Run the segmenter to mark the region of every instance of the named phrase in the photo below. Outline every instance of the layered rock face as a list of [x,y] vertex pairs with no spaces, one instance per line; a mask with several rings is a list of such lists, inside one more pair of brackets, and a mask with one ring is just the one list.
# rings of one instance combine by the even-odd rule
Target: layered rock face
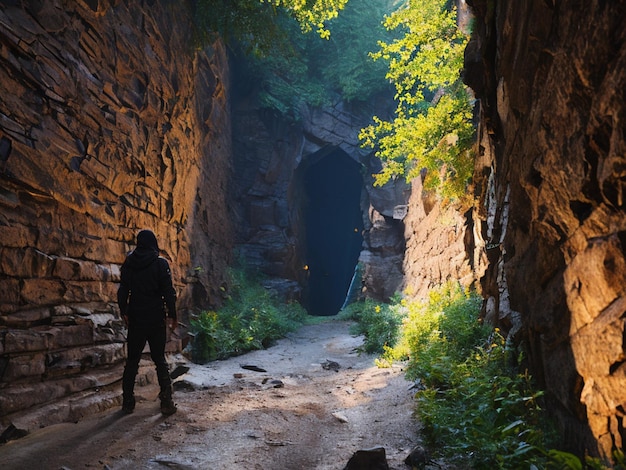
[[164,256],[170,260],[181,312],[218,303],[220,287],[230,255],[231,234],[227,200],[231,157],[229,104],[227,93],[228,69],[225,51],[219,42],[201,52],[194,51],[188,9],[180,2],[57,1],[3,1],[0,11],[0,416],[78,391],[101,387],[119,378],[117,372],[107,377],[108,367],[120,363],[125,355],[123,329],[115,303],[119,269],[139,229],[150,228],[156,233]]
[[411,182],[411,196],[408,202],[408,212],[404,221],[405,251],[403,261],[403,291],[416,298],[423,299],[427,297],[430,290],[449,281],[459,282],[465,287],[474,286],[483,263],[472,261],[473,246],[471,242],[472,236],[472,222],[467,213],[463,213],[457,205],[443,205],[431,194],[423,192],[422,182],[419,178]]
[[481,104],[480,151],[475,177],[482,192],[482,205],[476,216],[481,226],[479,241],[490,264],[482,281],[487,303],[486,317],[507,330],[514,339],[525,343],[532,373],[548,393],[550,410],[558,417],[566,442],[574,451],[609,458],[611,449],[625,446],[626,354],[624,320],[626,316],[626,219],[624,193],[626,94],[626,8],[623,2],[521,0],[492,2],[473,0],[476,15],[475,36],[466,56],[466,80],[476,92]]

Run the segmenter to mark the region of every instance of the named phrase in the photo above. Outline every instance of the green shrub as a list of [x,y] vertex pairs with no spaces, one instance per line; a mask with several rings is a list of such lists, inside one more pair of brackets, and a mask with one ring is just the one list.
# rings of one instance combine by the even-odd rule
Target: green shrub
[[542,415],[539,405],[540,392],[534,391],[530,377],[526,372],[520,373],[510,366],[511,352],[500,334],[479,322],[481,299],[476,295],[464,291],[456,284],[448,284],[431,292],[428,303],[411,302],[408,306],[409,313],[403,332],[408,344],[410,358],[406,376],[420,382],[423,389],[416,394],[417,413],[424,427],[425,437],[431,448],[442,450],[442,455],[451,461],[468,468],[529,468],[544,461],[546,457],[538,450],[545,447],[546,433],[541,427]]
[[407,304],[408,315],[402,334],[405,338],[410,360],[407,375],[410,379],[419,378],[432,386],[438,386],[445,381],[451,363],[459,363],[465,360],[477,345],[484,344],[492,330],[478,321],[481,299],[477,296],[466,292],[456,283],[450,283],[431,291],[427,302],[412,301]]
[[240,269],[230,271],[231,287],[225,306],[216,311],[205,311],[190,320],[190,335],[192,339],[189,351],[192,361],[202,363],[237,355],[252,350],[265,348],[273,342],[304,323],[308,317],[305,311],[298,303],[283,303],[272,297],[262,285],[260,279]]
[[518,369],[520,359],[499,332],[481,323],[479,317],[482,300],[475,294],[465,291],[456,283],[450,283],[431,291],[427,301],[396,299],[389,305],[379,305],[370,300],[350,305],[342,314],[343,318],[356,321],[355,332],[365,334],[365,350],[383,352],[378,365],[387,365],[398,360],[406,360],[407,378],[416,381],[419,390],[416,394],[416,413],[423,426],[423,436],[430,449],[439,457],[460,468],[485,469],[596,468],[588,458],[586,466],[564,466],[564,461],[581,463],[576,457],[556,450],[545,451],[553,446],[556,436],[540,406],[542,393],[535,388],[528,372]]
[[404,310],[401,305],[391,305],[378,303],[370,299],[350,304],[339,314],[339,318],[349,320],[354,320],[355,324],[351,328],[351,333],[358,335],[364,335],[364,342],[361,350],[368,353],[381,353],[394,347],[398,340],[400,332],[400,326],[405,315]]
[[547,469],[554,470],[626,470],[626,457],[623,450],[617,449],[612,452],[613,465],[608,466],[599,459],[587,456],[584,460],[584,465],[579,458],[572,454],[552,449],[546,453],[549,459]]

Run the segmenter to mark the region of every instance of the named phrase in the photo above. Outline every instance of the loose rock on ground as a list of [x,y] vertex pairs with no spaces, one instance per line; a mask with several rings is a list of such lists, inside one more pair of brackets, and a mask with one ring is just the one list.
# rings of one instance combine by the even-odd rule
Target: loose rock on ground
[[3,469],[40,468],[160,469],[164,468],[230,470],[284,470],[297,469],[342,470],[357,450],[383,448],[391,470],[408,469],[404,460],[419,443],[418,424],[413,417],[413,393],[400,367],[380,369],[375,366],[373,356],[357,353],[363,338],[351,336],[348,322],[330,320],[323,323],[303,327],[269,349],[203,365],[190,364],[181,356],[174,357],[178,371],[189,370],[178,377],[175,397],[179,412],[166,418],[159,413],[158,390],[156,384],[137,388],[137,407],[132,415],[123,415],[117,407],[75,423],[68,423],[46,427],[0,447],[0,465]]

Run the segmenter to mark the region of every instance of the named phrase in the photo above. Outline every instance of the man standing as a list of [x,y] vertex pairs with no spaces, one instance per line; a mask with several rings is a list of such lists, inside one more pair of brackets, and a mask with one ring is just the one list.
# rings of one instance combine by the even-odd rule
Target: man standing
[[159,256],[159,250],[156,237],[151,230],[142,230],[137,235],[137,246],[127,257],[121,268],[121,280],[117,295],[118,304],[125,323],[128,328],[127,345],[127,358],[123,375],[123,397],[122,410],[126,413],[133,413],[135,405],[134,387],[142,352],[147,341],[149,345],[151,357],[155,365],[160,388],[161,414],[170,415],[176,412],[176,407],[172,399],[172,384],[165,356],[166,330],[166,314],[172,329],[177,328],[176,303],[176,293],[173,287],[170,268],[167,260]]

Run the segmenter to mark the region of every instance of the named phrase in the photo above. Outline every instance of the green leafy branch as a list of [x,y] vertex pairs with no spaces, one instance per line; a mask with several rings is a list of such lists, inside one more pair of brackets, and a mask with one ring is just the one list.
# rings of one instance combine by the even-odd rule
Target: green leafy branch
[[410,0],[404,7],[386,18],[385,25],[388,29],[399,29],[405,32],[402,37],[389,43],[379,42],[380,50],[372,55],[375,60],[382,59],[389,63],[389,70],[386,76],[395,86],[398,104],[393,121],[385,121],[375,116],[373,124],[362,130],[359,136],[363,146],[375,148],[377,156],[383,164],[383,170],[374,176],[376,185],[382,185],[394,178],[403,176],[409,181],[426,171],[424,188],[435,190],[444,197],[453,198],[461,197],[471,176],[473,158],[471,151],[474,135],[471,98],[461,80],[460,74],[463,64],[463,56],[468,37],[457,28],[455,8],[448,9],[449,2],[441,0],[418,1]]
[[289,18],[296,21],[303,32],[309,32],[315,29],[320,36],[327,39],[330,33],[325,24],[337,16],[339,11],[343,9],[348,0],[198,0],[193,3],[196,30],[200,44],[204,44],[218,35],[227,41],[237,41],[250,54],[265,56],[279,44],[284,42],[284,32],[280,26],[279,18]]

